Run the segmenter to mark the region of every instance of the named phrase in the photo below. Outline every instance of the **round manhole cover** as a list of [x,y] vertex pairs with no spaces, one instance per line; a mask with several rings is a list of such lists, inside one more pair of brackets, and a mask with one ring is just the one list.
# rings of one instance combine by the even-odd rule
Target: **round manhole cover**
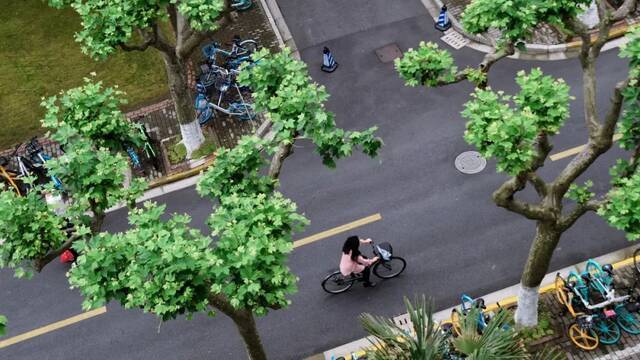
[[473,174],[478,173],[484,169],[486,165],[486,160],[478,152],[474,151],[466,151],[457,156],[454,163],[456,168],[461,172],[467,174]]

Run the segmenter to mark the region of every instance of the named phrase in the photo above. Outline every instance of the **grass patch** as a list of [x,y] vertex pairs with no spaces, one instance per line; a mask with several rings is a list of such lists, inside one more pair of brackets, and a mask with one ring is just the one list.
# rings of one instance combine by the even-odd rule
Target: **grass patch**
[[164,66],[158,53],[152,49],[142,52],[118,52],[105,61],[95,61],[81,52],[80,45],[74,40],[74,33],[80,29],[80,19],[72,9],[58,10],[46,6],[46,1],[36,0],[4,1],[0,15],[0,87],[0,149],[4,149],[15,143],[27,140],[32,136],[44,133],[40,125],[40,120],[44,114],[44,109],[40,107],[41,97],[53,96],[61,90],[82,85],[82,79],[92,72],[97,74],[96,78],[109,86],[118,85],[120,89],[126,92],[130,107],[153,100],[165,95],[168,91]]
[[214,152],[217,148],[216,142],[215,141],[212,137],[208,136],[205,133],[205,140],[203,144],[196,150],[192,153],[192,159],[198,159],[206,157],[214,153]]

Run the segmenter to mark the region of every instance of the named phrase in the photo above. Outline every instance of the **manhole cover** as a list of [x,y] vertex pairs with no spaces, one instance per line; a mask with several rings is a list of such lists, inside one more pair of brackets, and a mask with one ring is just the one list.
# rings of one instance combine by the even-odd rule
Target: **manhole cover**
[[473,174],[478,173],[484,169],[486,165],[486,160],[478,152],[474,151],[466,151],[457,156],[454,163],[456,168],[461,172],[467,174]]
[[469,40],[463,36],[459,33],[453,30],[449,30],[445,32],[445,35],[440,39],[452,47],[457,50],[465,46],[469,43]]
[[375,51],[378,58],[382,63],[388,63],[394,61],[394,59],[401,57],[402,53],[397,44],[393,43],[376,50]]

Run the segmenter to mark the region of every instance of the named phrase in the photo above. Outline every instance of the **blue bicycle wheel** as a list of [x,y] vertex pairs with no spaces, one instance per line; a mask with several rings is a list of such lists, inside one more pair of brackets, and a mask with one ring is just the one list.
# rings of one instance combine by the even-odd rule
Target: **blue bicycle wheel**
[[617,323],[610,318],[604,319],[598,319],[594,321],[594,328],[593,328],[598,335],[601,343],[608,345],[616,344],[620,340],[621,336],[621,332],[620,327]]
[[617,316],[616,321],[621,328],[627,333],[635,335],[640,334],[640,315],[637,313],[628,311],[624,305],[616,307],[615,311]]

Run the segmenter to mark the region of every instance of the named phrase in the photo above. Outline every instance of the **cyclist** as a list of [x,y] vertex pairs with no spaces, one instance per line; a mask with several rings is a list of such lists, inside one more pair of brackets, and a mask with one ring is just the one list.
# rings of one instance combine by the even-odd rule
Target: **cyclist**
[[359,249],[360,243],[365,244],[369,244],[373,241],[370,239],[361,239],[357,236],[349,236],[344,243],[342,250],[342,255],[340,263],[340,271],[343,276],[348,276],[351,274],[356,274],[363,273],[364,287],[375,287],[375,282],[370,281],[370,273],[371,271],[370,266],[380,259],[377,256],[372,259],[369,259],[362,255]]

